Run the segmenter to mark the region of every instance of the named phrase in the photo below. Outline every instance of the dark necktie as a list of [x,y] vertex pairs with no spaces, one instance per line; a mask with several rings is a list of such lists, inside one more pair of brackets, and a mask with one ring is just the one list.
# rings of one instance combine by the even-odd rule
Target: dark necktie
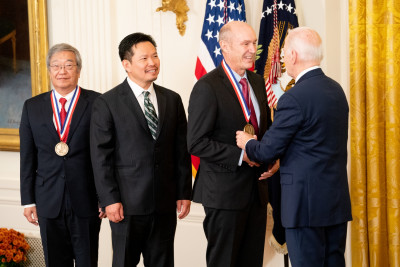
[[67,114],[65,109],[65,105],[67,101],[65,98],[60,98],[59,101],[61,104],[60,118],[61,122],[61,128],[63,128],[65,121],[66,117],[66,113]]
[[242,78],[239,83],[242,87],[242,91],[248,108],[249,108],[251,113],[250,118],[250,123],[251,123],[255,130],[255,134],[258,135],[258,127],[257,118],[255,112],[254,107],[251,100],[250,96],[249,91],[247,80],[246,78]]
[[153,139],[156,139],[156,135],[158,122],[157,113],[156,115],[155,109],[152,103],[149,98],[149,93],[150,92],[147,91],[143,92],[144,96],[144,111],[146,120],[149,128],[152,135]]

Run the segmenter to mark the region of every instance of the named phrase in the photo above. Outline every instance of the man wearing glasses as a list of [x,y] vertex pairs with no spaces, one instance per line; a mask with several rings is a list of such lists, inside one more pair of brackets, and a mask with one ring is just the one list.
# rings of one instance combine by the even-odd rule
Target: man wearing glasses
[[100,94],[93,91],[86,90],[77,86],[82,66],[81,58],[78,50],[70,45],[62,43],[53,46],[49,51],[47,57],[47,65],[53,90],[27,100],[24,104],[20,127],[20,179],[21,203],[24,207],[24,215],[31,224],[40,225],[40,230],[45,257],[46,267],[73,267],[75,262],[76,267],[97,266],[98,252],[98,239],[101,221],[105,214],[99,210],[90,158],[89,137],[89,131],[92,101]]

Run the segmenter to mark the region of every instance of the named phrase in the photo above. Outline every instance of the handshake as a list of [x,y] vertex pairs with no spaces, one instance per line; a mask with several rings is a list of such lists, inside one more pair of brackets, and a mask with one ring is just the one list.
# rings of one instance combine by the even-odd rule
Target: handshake
[[[243,150],[244,152],[243,157],[243,161],[244,161],[251,167],[259,167],[260,163],[250,160],[247,155],[246,150],[245,148],[248,141],[252,139],[257,140],[257,136],[249,134],[243,131],[237,131],[236,134],[236,140],[237,146]],[[261,177],[259,177],[259,181],[260,180],[266,179],[270,177],[279,169],[280,165],[279,159],[277,160],[271,164],[269,164],[268,169],[267,171],[262,173]]]

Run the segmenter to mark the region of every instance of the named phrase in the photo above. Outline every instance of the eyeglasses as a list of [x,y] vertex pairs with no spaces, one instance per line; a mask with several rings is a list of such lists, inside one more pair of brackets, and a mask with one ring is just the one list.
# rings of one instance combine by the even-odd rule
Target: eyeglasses
[[63,65],[53,64],[54,65],[50,65],[51,70],[56,72],[59,71],[63,68],[68,71],[72,70],[78,65],[74,64],[67,64]]

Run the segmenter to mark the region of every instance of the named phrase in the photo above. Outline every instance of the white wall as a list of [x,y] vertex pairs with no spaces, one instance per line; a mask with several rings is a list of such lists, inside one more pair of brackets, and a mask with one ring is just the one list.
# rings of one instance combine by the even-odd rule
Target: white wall
[[[120,64],[117,47],[121,39],[131,32],[141,31],[152,35],[158,44],[158,50],[161,61],[161,72],[156,82],[179,93],[186,108],[194,81],[194,70],[205,9],[206,0],[186,0],[190,9],[188,13],[189,19],[186,23],[186,33],[182,38],[175,25],[175,14],[171,12],[164,13],[154,12],[161,4],[161,0],[48,0],[49,41],[51,45],[61,42],[67,42],[78,48],[83,58],[83,67],[79,84],[83,87],[104,92],[123,81],[125,74]],[[297,11],[300,25],[312,27],[319,32],[324,42],[325,58],[321,66],[327,74],[341,83],[347,94],[349,86],[348,73],[348,9],[346,0],[296,0]],[[22,215],[23,210],[19,204],[19,152],[0,152],[0,227],[11,227],[27,233],[39,234],[38,228],[29,224]],[[205,266],[205,257],[206,241],[202,229],[203,211],[201,206],[193,204],[191,214],[178,224],[176,236],[176,267],[196,266]],[[111,267],[111,242],[108,220],[104,220],[102,226],[100,252],[100,267]],[[245,0],[248,23],[258,32],[262,5],[262,0]],[[277,254],[266,244],[264,266],[283,266],[283,257]],[[267,238],[270,234],[271,225],[267,227]],[[350,259],[349,248],[346,260]]]

